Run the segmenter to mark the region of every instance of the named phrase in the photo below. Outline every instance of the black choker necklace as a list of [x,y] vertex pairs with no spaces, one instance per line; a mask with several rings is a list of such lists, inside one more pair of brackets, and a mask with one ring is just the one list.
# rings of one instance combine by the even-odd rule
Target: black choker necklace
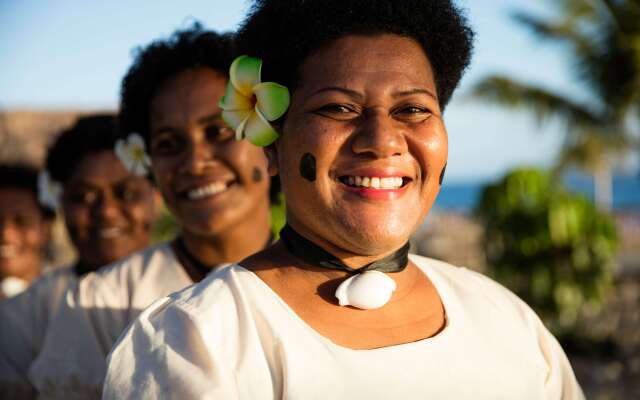
[[210,266],[202,262],[193,255],[187,248],[182,237],[178,237],[175,241],[177,249],[181,255],[185,257],[189,263],[201,276],[205,276],[217,266]]
[[80,277],[88,273],[96,270],[96,268],[92,268],[86,265],[79,261],[76,263],[73,268],[74,274],[78,277]]
[[387,273],[399,272],[405,269],[408,263],[408,256],[410,244],[409,241],[402,247],[388,256],[368,264],[361,268],[357,269],[352,268],[346,265],[339,259],[299,234],[292,228],[288,225],[286,225],[280,232],[280,237],[283,243],[289,252],[300,259],[311,265],[318,266],[324,268],[340,270],[346,271],[352,273],[362,273],[368,271],[377,271]]

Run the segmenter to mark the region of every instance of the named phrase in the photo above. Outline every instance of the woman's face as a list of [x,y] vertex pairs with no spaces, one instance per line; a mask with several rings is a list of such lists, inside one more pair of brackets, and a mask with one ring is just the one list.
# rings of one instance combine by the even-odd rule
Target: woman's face
[[227,129],[221,118],[221,110],[217,104],[224,93],[226,78],[209,67],[184,71],[161,86],[152,100],[150,108],[151,154],[154,176],[167,205],[181,222],[185,232],[199,236],[215,236],[250,217],[257,209],[268,207],[268,179],[266,158],[262,150],[246,141],[235,141],[233,130]]
[[28,190],[19,188],[4,187],[0,189],[0,279],[12,276],[26,280],[30,280],[38,275],[41,267],[43,248],[48,239],[50,225],[48,221],[44,219],[36,199],[35,194]]
[[[278,162],[270,172],[279,171],[286,199],[288,220],[296,229],[318,243],[326,243],[359,255],[377,255],[393,251],[405,243],[429,211],[439,190],[439,178],[447,159],[447,136],[438,102],[433,72],[430,63],[420,45],[411,39],[395,35],[361,36],[352,35],[337,40],[308,57],[301,67],[299,85],[292,94],[292,101],[283,128],[283,134],[276,144],[276,154],[269,158]],[[315,160],[315,180],[311,180],[300,167],[301,163],[309,167],[311,155]]]
[[117,260],[147,246],[149,242],[152,224],[155,217],[154,190],[147,179],[135,175],[128,171],[112,151],[104,151],[87,155],[77,163],[73,173],[65,184],[62,204],[67,228],[72,241],[78,252],[80,262],[90,267],[96,268]]

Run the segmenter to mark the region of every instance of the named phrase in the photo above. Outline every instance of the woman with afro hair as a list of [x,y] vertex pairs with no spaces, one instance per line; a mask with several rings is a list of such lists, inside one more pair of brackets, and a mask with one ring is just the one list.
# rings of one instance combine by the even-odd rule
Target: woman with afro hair
[[138,314],[155,300],[201,280],[211,271],[240,260],[264,248],[271,242],[269,193],[270,185],[266,158],[262,149],[246,141],[235,141],[234,132],[226,127],[221,118],[221,110],[218,104],[227,84],[228,65],[235,55],[233,36],[204,30],[197,24],[174,33],[169,39],[156,41],[138,52],[133,63],[122,82],[119,127],[122,143],[138,145],[138,157],[146,164],[167,206],[173,213],[180,229],[176,240],[155,245],[85,277],[67,297],[50,329],[46,344],[30,371],[31,380],[41,395],[60,398],[79,395],[90,398],[99,397],[106,370],[106,356],[121,333]]
[[[194,399],[575,399],[584,398],[563,350],[532,310],[508,290],[480,274],[435,260],[408,254],[408,238],[422,223],[438,194],[446,165],[448,144],[443,111],[470,60],[473,35],[459,9],[449,0],[257,0],[237,34],[241,53],[253,58],[238,58],[231,66],[233,86],[226,92],[223,107],[231,125],[243,109],[240,97],[278,84],[287,87],[291,95],[287,111],[279,118],[267,110],[273,121],[258,128],[245,122],[238,126],[239,134],[266,145],[270,174],[279,174],[286,202],[287,222],[278,243],[236,264],[208,276],[203,282],[154,303],[129,328],[111,352],[103,399],[169,398]],[[258,65],[262,59],[261,79],[249,80],[252,65]]]
[[[111,115],[94,115],[79,118],[73,126],[61,132],[47,153],[45,170],[50,184],[42,180],[45,174],[40,174],[39,185],[35,173],[23,183],[32,182],[34,202],[39,199],[42,208],[52,215],[53,210],[59,208],[64,219],[68,234],[78,257],[72,266],[57,268],[44,274],[25,292],[0,304],[0,317],[3,327],[3,333],[0,337],[0,398],[21,398],[20,393],[31,393],[33,389],[28,382],[28,369],[41,351],[51,321],[55,319],[57,312],[67,290],[76,285],[79,279],[88,273],[148,246],[151,234],[151,227],[156,215],[155,204],[157,196],[150,181],[127,170],[114,151],[116,140],[116,118]],[[30,202],[19,202],[16,198],[12,207],[26,207]],[[60,186],[60,193],[46,192],[49,186]],[[71,325],[65,325],[66,332],[76,329]]]

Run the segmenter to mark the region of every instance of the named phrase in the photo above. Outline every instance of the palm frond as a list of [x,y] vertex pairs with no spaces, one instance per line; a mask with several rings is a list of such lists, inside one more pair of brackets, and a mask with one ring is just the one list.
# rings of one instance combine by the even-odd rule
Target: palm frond
[[603,124],[602,119],[593,111],[564,97],[550,92],[546,89],[521,83],[502,76],[490,76],[476,84],[472,90],[472,95],[477,98],[510,108],[519,108],[533,111],[538,122],[545,122],[550,119],[557,118],[566,123],[569,129],[577,129],[581,127],[591,127]]

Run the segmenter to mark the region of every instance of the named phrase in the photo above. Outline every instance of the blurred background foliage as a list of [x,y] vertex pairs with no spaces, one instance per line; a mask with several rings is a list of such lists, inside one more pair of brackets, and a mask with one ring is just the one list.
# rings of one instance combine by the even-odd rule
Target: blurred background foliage
[[596,310],[602,305],[612,285],[617,241],[615,222],[611,216],[597,210],[593,203],[585,197],[568,192],[551,173],[538,169],[517,169],[508,173],[501,181],[485,187],[475,212],[485,229],[483,243],[486,253],[489,274],[508,287],[536,310],[551,330],[558,336],[573,334],[580,312],[586,306]]
[[612,171],[618,163],[634,149],[638,150],[638,135],[640,128],[640,0],[548,0],[549,7],[555,9],[557,18],[547,19],[516,11],[513,15],[514,20],[541,40],[562,46],[568,64],[576,82],[583,91],[583,96],[560,93],[553,89],[531,84],[502,75],[489,76],[476,83],[472,93],[476,98],[509,108],[527,110],[541,123],[553,119],[564,124],[566,131],[564,149],[557,162],[558,168],[575,167],[594,176],[596,202],[602,210],[611,210],[612,197],[611,180]]

